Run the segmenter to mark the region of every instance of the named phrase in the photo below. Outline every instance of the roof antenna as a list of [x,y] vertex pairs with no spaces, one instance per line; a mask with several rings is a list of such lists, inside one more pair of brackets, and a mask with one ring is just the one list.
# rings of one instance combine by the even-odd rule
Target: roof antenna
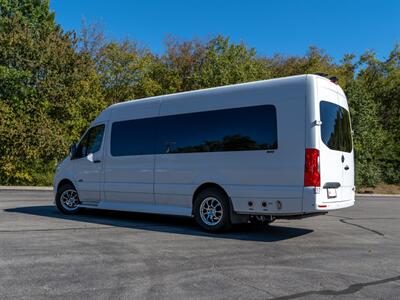
[[331,82],[336,83],[334,84],[338,84],[339,79],[335,76],[333,76],[329,78]]

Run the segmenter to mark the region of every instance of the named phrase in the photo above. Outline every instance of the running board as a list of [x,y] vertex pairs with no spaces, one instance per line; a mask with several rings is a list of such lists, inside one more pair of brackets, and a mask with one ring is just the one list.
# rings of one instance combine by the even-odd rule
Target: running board
[[135,203],[118,202],[106,201],[101,201],[97,206],[87,205],[82,204],[78,207],[101,209],[108,210],[127,211],[131,212],[148,213],[160,214],[171,215],[188,216],[192,216],[192,212],[191,208],[180,207],[176,206],[155,204]]

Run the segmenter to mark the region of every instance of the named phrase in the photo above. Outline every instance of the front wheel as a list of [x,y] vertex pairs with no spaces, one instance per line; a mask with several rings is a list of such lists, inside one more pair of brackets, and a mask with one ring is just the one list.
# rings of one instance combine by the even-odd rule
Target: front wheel
[[61,186],[57,192],[56,197],[56,204],[59,210],[65,214],[74,214],[78,213],[81,209],[79,206],[80,202],[78,194],[75,188],[72,184],[66,184],[62,186]]
[[203,228],[208,231],[213,232],[223,231],[229,229],[231,226],[230,217],[229,202],[227,196],[222,192],[219,189],[211,188],[203,191],[199,193],[195,200],[194,205],[194,214],[196,222]]

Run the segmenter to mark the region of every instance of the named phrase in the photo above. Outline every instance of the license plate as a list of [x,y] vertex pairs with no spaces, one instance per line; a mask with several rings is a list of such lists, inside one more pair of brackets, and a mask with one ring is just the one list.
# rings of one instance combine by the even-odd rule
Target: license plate
[[336,189],[332,188],[328,188],[327,191],[328,198],[333,198],[337,197],[337,193]]

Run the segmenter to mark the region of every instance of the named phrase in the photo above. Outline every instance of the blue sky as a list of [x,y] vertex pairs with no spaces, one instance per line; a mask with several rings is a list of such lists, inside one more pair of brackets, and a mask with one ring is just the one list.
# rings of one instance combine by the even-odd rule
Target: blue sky
[[152,0],[143,1],[113,0],[51,0],[51,8],[56,14],[56,20],[66,30],[80,30],[83,17],[90,23],[101,23],[109,38],[119,39],[130,38],[158,53],[162,53],[164,49],[163,43],[167,35],[172,35],[182,39],[205,38],[220,34],[231,37],[234,42],[244,41],[249,47],[254,47],[260,55],[271,55],[277,53],[288,55],[304,55],[311,44],[324,49],[337,60],[347,53],[361,54],[367,49],[376,51],[379,58],[387,57],[396,42],[400,43],[400,1],[394,0],[373,1],[369,0],[293,0],[257,1],[245,0],[217,1],[203,0],[199,1],[181,0],[160,1]]

